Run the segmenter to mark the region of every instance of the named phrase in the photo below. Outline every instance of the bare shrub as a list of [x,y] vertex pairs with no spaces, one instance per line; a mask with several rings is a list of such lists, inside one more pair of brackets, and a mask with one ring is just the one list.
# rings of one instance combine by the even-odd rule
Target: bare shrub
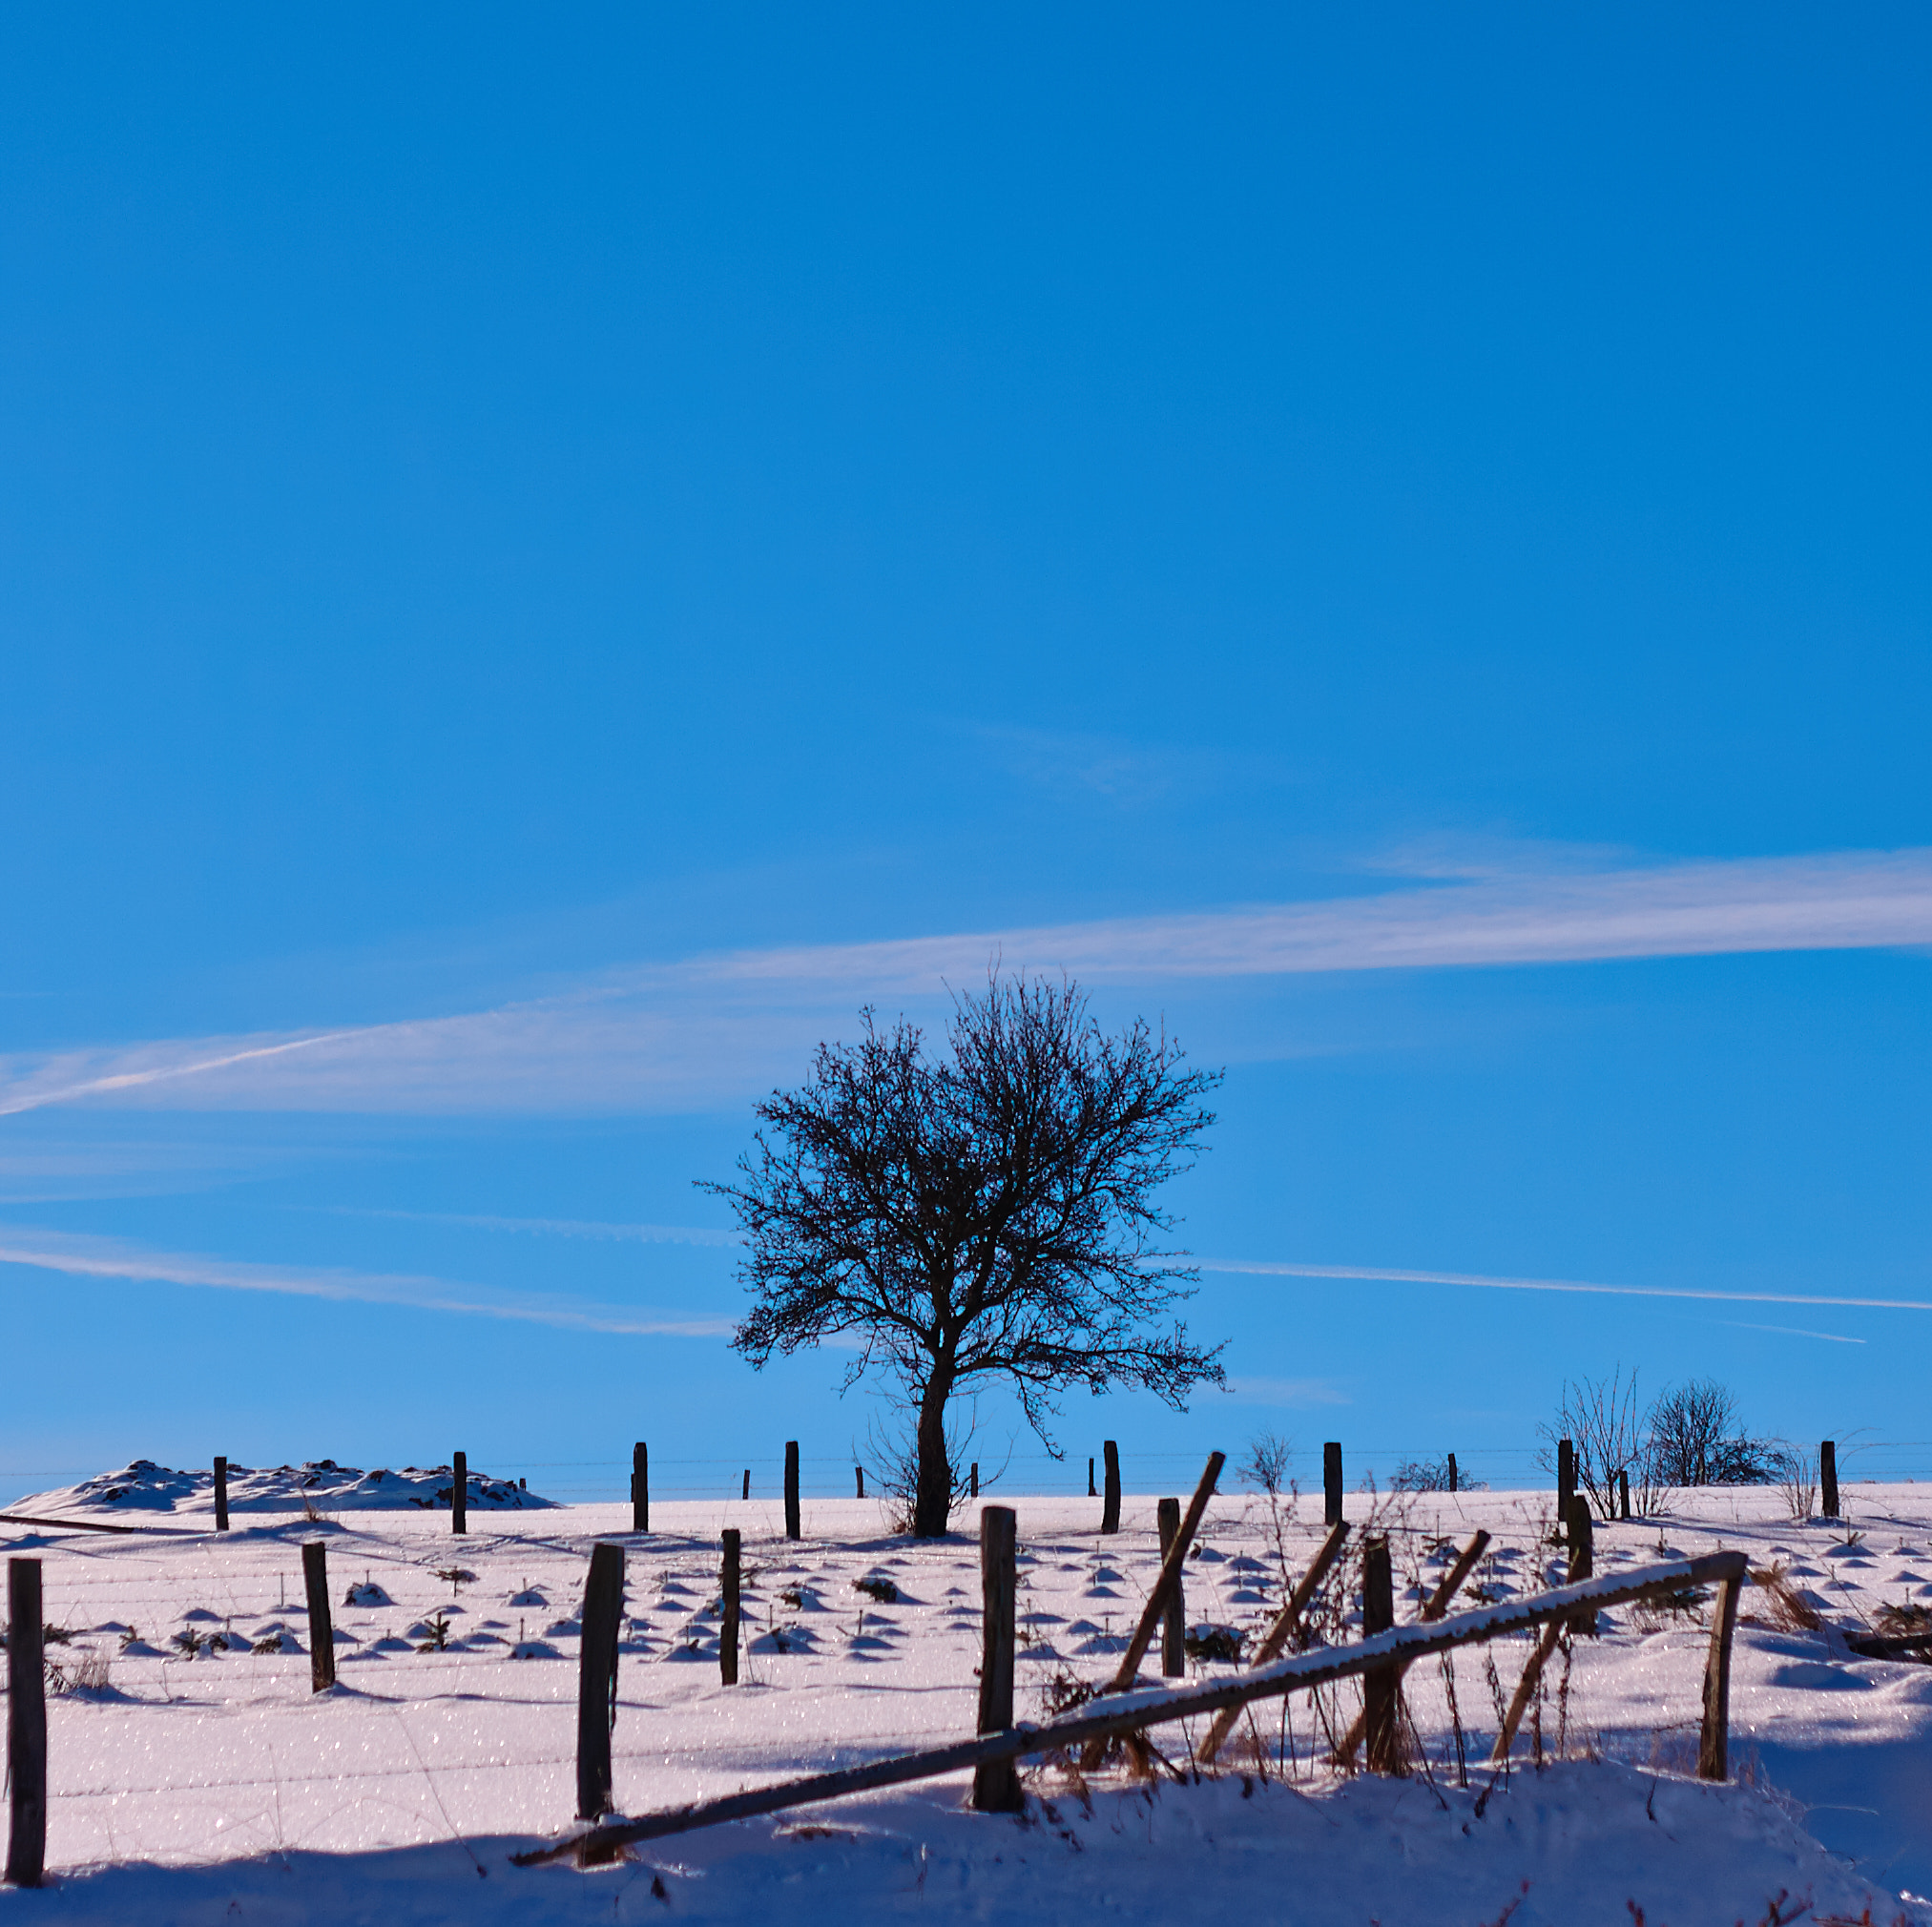
[[1771,1449],[1770,1461],[1789,1515],[1794,1522],[1803,1523],[1817,1516],[1819,1482],[1817,1453],[1782,1441]]
[[1454,1489],[1463,1492],[1474,1492],[1487,1489],[1485,1482],[1473,1479],[1459,1465],[1453,1488],[1450,1482],[1448,1461],[1445,1457],[1403,1461],[1388,1482],[1391,1493],[1444,1492]]
[[1245,1455],[1237,1469],[1236,1475],[1241,1483],[1271,1496],[1278,1496],[1286,1485],[1293,1448],[1292,1441],[1273,1432],[1264,1432],[1250,1440]]
[[1537,1455],[1543,1470],[1554,1475],[1558,1440],[1567,1438],[1573,1443],[1578,1484],[1607,1522],[1617,1515],[1617,1473],[1637,1464],[1640,1455],[1636,1371],[1625,1378],[1619,1364],[1608,1378],[1581,1378],[1564,1383],[1554,1428],[1545,1423],[1538,1428],[1546,1442]]
[[1767,1483],[1776,1476],[1774,1443],[1747,1437],[1739,1426],[1735,1394],[1714,1379],[1693,1379],[1666,1391],[1651,1408],[1646,1426],[1645,1455],[1660,1483],[1685,1487]]

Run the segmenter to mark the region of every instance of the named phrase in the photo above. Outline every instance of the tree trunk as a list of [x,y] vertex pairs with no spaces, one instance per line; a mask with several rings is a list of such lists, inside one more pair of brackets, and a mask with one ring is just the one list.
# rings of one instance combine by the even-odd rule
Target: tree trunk
[[952,1382],[951,1371],[936,1367],[922,1395],[917,1430],[917,1473],[912,1532],[917,1539],[942,1538],[947,1530],[952,1500],[952,1478],[945,1428],[945,1408]]

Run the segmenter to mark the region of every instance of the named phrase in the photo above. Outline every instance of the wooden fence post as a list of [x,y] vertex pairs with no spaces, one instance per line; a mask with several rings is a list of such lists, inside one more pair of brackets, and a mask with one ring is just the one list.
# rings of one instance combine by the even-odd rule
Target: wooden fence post
[[577,1811],[579,1819],[594,1819],[613,1811],[612,1726],[613,1722],[625,1567],[623,1548],[601,1542],[593,1545],[586,1585],[581,1624],[577,1751]]
[[977,1461],[972,1461],[969,1468],[969,1494],[971,1498],[977,1499],[979,1495],[979,1467]]
[[1704,1683],[1698,1767],[1698,1777],[1721,1782],[1728,1777],[1728,1700],[1733,1640],[1743,1581],[1741,1577],[1719,1582]]
[[[1013,1724],[1014,1667],[1016,1637],[1016,1515],[1012,1508],[987,1505],[981,1513],[983,1605],[983,1657],[980,1680],[977,1730],[982,1733],[1009,1730]],[[975,1770],[972,1804],[981,1813],[1018,1812],[1024,1805],[1016,1763],[1010,1759],[978,1765]]]
[[1835,1441],[1828,1440],[1821,1441],[1818,1450],[1818,1462],[1823,1518],[1836,1519],[1840,1517]]
[[457,1450],[452,1456],[452,1487],[451,1492],[452,1534],[467,1534],[467,1453]]
[[801,1537],[800,1495],[800,1450],[798,1441],[787,1441],[785,1449],[784,1492],[785,1534],[788,1539],[797,1541]]
[[862,1465],[855,1465],[856,1498],[862,1501],[865,1496],[864,1483],[864,1477]]
[[1103,1512],[1100,1531],[1104,1534],[1116,1533],[1119,1529],[1121,1499],[1121,1479],[1118,1447],[1114,1440],[1103,1440]]
[[740,1613],[741,1561],[740,1556],[741,1539],[739,1529],[726,1528],[722,1533],[722,1604],[719,1643],[720,1684],[731,1687],[737,1683]]
[[1089,1484],[1088,1498],[1098,1497],[1095,1476],[1095,1460],[1090,1455],[1088,1471]]
[[632,1530],[635,1533],[649,1533],[649,1494],[648,1447],[644,1441],[634,1442],[631,1486],[633,1520]]
[[1329,1528],[1341,1523],[1343,1517],[1343,1480],[1341,1444],[1338,1441],[1327,1441],[1323,1447],[1324,1522]]
[[[1574,1585],[1593,1577],[1593,1524],[1589,1502],[1584,1495],[1574,1495],[1571,1500],[1568,1521],[1568,1583]],[[1572,1631],[1593,1639],[1598,1634],[1598,1617],[1594,1608],[1580,1609],[1569,1623]]]
[[[1177,1576],[1169,1598],[1163,1620],[1161,1670],[1165,1677],[1182,1676],[1185,1672],[1185,1628],[1184,1585],[1182,1578]],[[1180,1526],[1180,1506],[1177,1498],[1163,1498],[1157,1503],[1157,1518],[1159,1545],[1163,1561],[1167,1558]]]
[[742,1476],[742,1483],[741,1498],[745,1501],[749,1501],[751,1482],[750,1468],[744,1468]]
[[1570,1513],[1570,1502],[1576,1491],[1576,1473],[1573,1442],[1568,1438],[1558,1440],[1557,1468],[1557,1514],[1559,1530],[1566,1528]]
[[[1366,1764],[1369,1772],[1390,1774],[1401,1772],[1396,1670],[1391,1667],[1377,1668],[1363,1674]],[[1362,1542],[1362,1630],[1364,1639],[1388,1630],[1394,1626],[1394,1601],[1391,1561],[1387,1538],[1379,1534]]]
[[1447,1456],[1447,1489],[1452,1495],[1458,1492],[1458,1468],[1456,1455],[1451,1451]]
[[8,1664],[8,1772],[10,1785],[10,1823],[5,1878],[13,1885],[29,1888],[42,1885],[45,1858],[48,1752],[44,1668],[42,1570],[39,1559],[10,1558],[8,1572],[9,1636]]
[[225,1456],[217,1456],[214,1461],[213,1474],[216,1530],[220,1534],[229,1531],[228,1482],[228,1461]]
[[1631,1517],[1628,1468],[1622,1468],[1618,1474],[1619,1506],[1619,1518],[1627,1523]]
[[332,1616],[326,1567],[326,1546],[322,1541],[304,1543],[301,1551],[307,1607],[311,1661],[312,1691],[320,1692],[333,1687],[336,1682]]

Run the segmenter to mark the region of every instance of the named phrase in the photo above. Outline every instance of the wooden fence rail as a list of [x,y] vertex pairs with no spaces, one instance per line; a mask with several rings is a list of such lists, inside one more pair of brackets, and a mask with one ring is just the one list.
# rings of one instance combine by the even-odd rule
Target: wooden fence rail
[[1023,1725],[934,1748],[633,1818],[600,1823],[545,1849],[513,1857],[520,1866],[573,1859],[584,1865],[606,1861],[625,1846],[885,1787],[904,1784],[1001,1761],[1058,1753],[1154,1725],[1216,1712],[1265,1697],[1277,1697],[1533,1627],[1566,1623],[1577,1613],[1706,1584],[1720,1586],[1706,1673],[1699,1773],[1705,1778],[1725,1778],[1730,1647],[1738,1593],[1747,1577],[1747,1557],[1737,1550],[1667,1562],[1429,1623],[1403,1626],[1348,1647],[1319,1649],[1185,1688],[1123,1693],[1041,1726]]

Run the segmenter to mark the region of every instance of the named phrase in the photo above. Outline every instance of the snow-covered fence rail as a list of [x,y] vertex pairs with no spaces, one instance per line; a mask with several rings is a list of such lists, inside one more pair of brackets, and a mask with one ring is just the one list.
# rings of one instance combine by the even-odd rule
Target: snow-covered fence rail
[[1730,1650],[1748,1558],[1735,1550],[1657,1564],[1436,1621],[1399,1627],[1347,1647],[1319,1649],[1278,1660],[1244,1672],[1175,1689],[1151,1689],[1107,1697],[1077,1712],[1037,1726],[1026,1724],[938,1747],[632,1818],[604,1821],[537,1853],[516,1856],[520,1866],[574,1858],[582,1865],[610,1859],[628,1845],[1003,1761],[1057,1754],[1159,1724],[1232,1709],[1253,1701],[1304,1690],[1534,1627],[1566,1623],[1580,1611],[1679,1593],[1703,1584],[1719,1586],[1705,1673],[1698,1772],[1701,1778],[1726,1778]]

